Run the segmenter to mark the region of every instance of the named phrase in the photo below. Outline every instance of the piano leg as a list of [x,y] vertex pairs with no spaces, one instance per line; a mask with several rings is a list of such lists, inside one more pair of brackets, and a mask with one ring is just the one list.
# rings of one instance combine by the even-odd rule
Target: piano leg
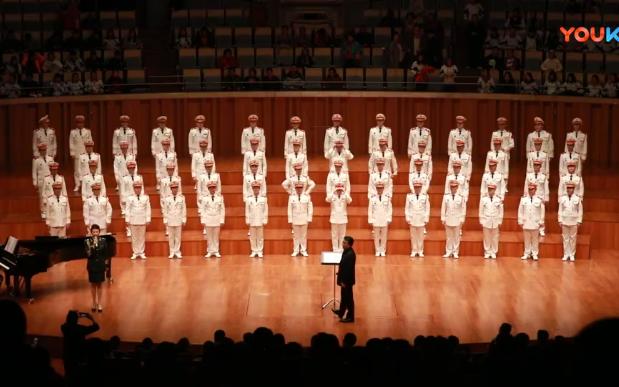
[[28,300],[29,303],[32,303],[34,300],[33,296],[32,298],[31,287],[31,278],[33,277],[24,277],[25,289],[25,295]]
[[14,273],[13,278],[12,293],[10,294],[14,297],[19,297],[21,292],[20,291],[19,275],[15,274]]

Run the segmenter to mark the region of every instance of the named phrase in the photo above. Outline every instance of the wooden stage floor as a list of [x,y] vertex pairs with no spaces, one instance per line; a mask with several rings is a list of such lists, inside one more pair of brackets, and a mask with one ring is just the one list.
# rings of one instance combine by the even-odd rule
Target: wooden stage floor
[[[105,338],[118,334],[123,340],[136,341],[148,336],[156,340],[175,340],[186,335],[194,344],[210,339],[216,329],[222,328],[235,339],[259,326],[267,326],[285,335],[287,339],[307,344],[314,333],[325,330],[341,337],[348,332],[354,332],[363,341],[371,337],[391,336],[410,339],[419,334],[455,334],[464,342],[486,342],[494,336],[500,323],[510,321],[517,330],[533,335],[540,328],[548,329],[552,335],[574,335],[584,325],[592,320],[619,312],[619,276],[618,253],[607,250],[594,250],[591,259],[567,263],[554,258],[537,262],[508,258],[489,261],[479,257],[462,257],[458,262],[431,255],[422,259],[399,255],[377,258],[372,255],[359,254],[355,295],[357,314],[355,324],[343,324],[327,309],[321,311],[321,305],[332,296],[332,267],[320,266],[318,254],[303,258],[278,255],[259,260],[239,255],[225,256],[220,260],[189,256],[178,262],[157,256],[144,261],[114,260],[114,283],[104,287],[104,312],[95,316],[102,328],[97,335]],[[68,309],[89,311],[90,297],[84,260],[57,265],[34,278],[33,289],[36,299],[32,304],[22,303],[28,315],[28,331],[33,334],[58,335]]]

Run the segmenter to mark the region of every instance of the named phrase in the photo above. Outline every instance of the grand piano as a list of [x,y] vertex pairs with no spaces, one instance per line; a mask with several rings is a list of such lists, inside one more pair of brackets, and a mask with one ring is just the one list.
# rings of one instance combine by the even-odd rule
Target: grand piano
[[[59,263],[87,258],[85,246],[86,237],[72,237],[62,238],[45,236],[37,237],[33,240],[19,240],[12,252],[6,251],[4,245],[0,245],[0,267],[4,270],[7,289],[15,296],[20,296],[20,277],[24,279],[25,293],[26,298],[32,300],[31,281],[32,277],[39,273],[45,272],[51,267]],[[111,258],[116,255],[116,238],[111,234],[101,235],[107,242],[107,261],[106,278],[111,281]],[[12,289],[10,278],[14,278]]]

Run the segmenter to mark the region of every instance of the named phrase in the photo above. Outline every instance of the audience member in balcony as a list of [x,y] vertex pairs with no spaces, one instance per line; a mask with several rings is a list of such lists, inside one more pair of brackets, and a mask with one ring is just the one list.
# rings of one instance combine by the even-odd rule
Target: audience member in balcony
[[0,47],[2,51],[19,51],[23,49],[23,45],[21,41],[17,36],[14,30],[8,30],[6,34],[3,34],[2,39],[0,42]]
[[41,83],[35,80],[32,73],[26,73],[21,83],[22,91],[23,96],[32,97],[41,97]]
[[524,77],[520,84],[520,90],[521,94],[538,94],[538,92],[539,86],[537,82],[534,78],[531,72],[526,72]]
[[500,93],[516,93],[518,89],[518,84],[514,79],[511,71],[504,71],[501,82],[497,87],[496,91]]
[[448,91],[453,91],[456,77],[459,70],[457,66],[453,62],[452,58],[447,58],[445,62],[441,67],[439,71],[439,74],[444,84],[443,90]]
[[593,74],[590,79],[590,80],[586,89],[586,96],[593,97],[602,97],[603,93],[603,86],[598,75],[597,74]]
[[327,74],[325,78],[325,82],[323,82],[323,89],[333,90],[344,89],[344,83],[342,78],[334,67],[330,67],[327,72]]
[[384,17],[380,20],[379,25],[381,27],[385,27],[398,28],[402,26],[401,20],[397,17],[396,18],[395,13],[392,8],[388,9]]
[[302,48],[300,53],[297,57],[295,61],[295,65],[298,67],[313,67],[314,63],[309,48],[306,46]]
[[277,49],[278,48],[288,48],[292,47],[293,43],[293,41],[289,26],[285,25],[284,25],[282,26],[281,26],[275,40]]
[[311,38],[309,34],[308,34],[305,26],[300,26],[297,32],[294,37],[295,46],[298,47],[309,47],[311,44]]
[[467,4],[464,7],[464,20],[470,22],[475,18],[478,20],[482,20],[485,16],[485,11],[482,4],[480,4],[478,0],[469,0]]
[[507,70],[520,70],[520,60],[519,58],[515,56],[515,51],[512,49],[507,49],[506,52],[504,60],[504,69]]
[[486,37],[484,45],[484,47],[488,49],[488,48],[492,49],[501,47],[501,40],[497,27],[491,27],[489,31],[489,32]]
[[121,93],[123,90],[123,79],[121,76],[119,71],[112,71],[105,83],[105,89],[110,93]]
[[4,64],[5,70],[11,74],[15,75],[19,77],[22,73],[22,66],[18,58],[17,53],[16,55],[12,55],[8,63]]
[[504,61],[498,48],[493,48],[490,53],[484,58],[484,62],[482,67],[486,69],[495,69],[499,71],[503,71],[504,67]]
[[83,46],[89,49],[98,49],[102,47],[103,47],[103,41],[102,34],[101,30],[96,29],[98,30],[93,30],[85,41]]
[[83,61],[78,55],[77,51],[72,51],[69,56],[65,61],[64,66],[64,70],[70,72],[81,72],[85,70],[85,65]]
[[23,70],[25,74],[39,74],[43,72],[43,65],[45,62],[45,56],[41,52],[37,51],[27,51],[22,53],[21,60],[21,65]]
[[426,63],[425,58],[423,54],[418,54],[417,59],[413,63],[411,67],[411,73],[413,80],[416,84],[416,90],[427,90],[427,82],[429,82],[429,75],[433,73],[435,70],[434,68]]
[[3,77],[3,82],[0,88],[0,98],[17,98],[21,96],[21,89],[19,85],[16,80],[16,75],[11,73],[5,73]]
[[281,89],[281,83],[280,78],[276,75],[275,74],[273,68],[270,67],[266,69],[262,78],[262,86],[264,90],[277,90]]
[[494,80],[491,74],[490,70],[483,70],[480,76],[477,81],[478,89],[479,93],[493,93],[496,85]]
[[605,79],[606,80],[603,91],[603,95],[608,98],[616,98],[617,96],[617,89],[619,86],[617,75],[618,74],[614,73],[612,74],[606,74]]
[[399,33],[395,32],[393,35],[392,40],[389,44],[385,52],[386,60],[385,62],[389,68],[394,68],[401,67],[404,56],[404,51],[401,42]]
[[480,60],[483,56],[483,47],[485,39],[485,26],[480,21],[477,15],[473,14],[466,26],[466,39],[467,45],[466,50],[468,54],[468,58],[467,63],[470,68],[478,68],[480,65]]
[[85,82],[84,87],[84,92],[87,94],[102,94],[104,91],[104,86],[102,80],[100,79],[97,71],[91,71],[89,75],[89,79]]
[[259,90],[260,88],[260,80],[257,75],[257,71],[256,68],[250,68],[247,75],[244,79],[244,85],[245,89],[250,90]]
[[135,49],[137,48],[141,48],[142,44],[138,37],[136,28],[132,28],[127,31],[127,36],[124,37],[122,41],[122,45],[124,49],[131,48]]
[[583,94],[584,90],[583,89],[582,83],[578,81],[573,73],[569,73],[566,78],[562,86],[563,94],[566,95],[578,96]]
[[546,81],[544,83],[544,94],[549,95],[557,95],[561,93],[561,83],[558,81],[557,76],[555,72],[551,70],[552,71],[549,71],[546,77]]
[[194,46],[199,47],[197,48],[204,47],[214,47],[214,35],[212,30],[206,26],[202,26],[195,36],[194,42]]
[[360,26],[357,32],[354,37],[356,41],[364,47],[368,47],[372,45],[374,42],[374,38],[373,34],[369,31],[368,30],[366,25],[361,25],[363,26]]
[[126,64],[122,57],[122,53],[120,50],[116,50],[114,53],[113,57],[109,59],[108,60],[106,64],[106,69],[111,70],[123,70],[126,68]]
[[522,47],[522,39],[521,37],[514,28],[509,28],[507,32],[504,36],[501,42],[502,47],[509,49],[518,49]]
[[223,55],[219,58],[218,63],[218,67],[224,69],[236,68],[239,66],[237,58],[234,56],[232,51],[230,48],[226,48],[223,53]]
[[355,41],[352,34],[347,34],[346,39],[341,49],[342,61],[345,67],[360,67],[361,63],[361,59],[363,54],[363,50],[361,45]]
[[106,33],[105,39],[103,41],[103,45],[104,49],[111,50],[116,50],[120,48],[120,43],[119,39],[116,35],[116,33],[114,29],[113,28],[109,28]]
[[55,53],[53,52],[49,52],[42,68],[43,72],[47,73],[51,73],[54,74],[63,70],[64,67],[62,62],[61,62],[59,58],[57,58]]
[[304,78],[301,72],[298,67],[292,66],[286,73],[283,79],[283,89],[304,89]]
[[326,47],[331,46],[332,42],[332,38],[331,37],[325,28],[320,28],[320,29],[312,31],[312,42],[314,47]]
[[77,50],[82,48],[83,44],[81,33],[79,30],[74,30],[70,33],[72,34],[64,40],[64,45],[63,49]]
[[81,74],[78,72],[73,72],[72,75],[71,81],[67,83],[67,86],[68,94],[73,95],[80,95],[84,94],[84,85],[81,80]]
[[549,71],[553,71],[557,73],[561,72],[563,68],[562,65],[561,60],[557,58],[556,54],[554,50],[549,50],[548,55],[548,56],[542,63],[540,67],[542,71],[546,72]]
[[99,54],[97,50],[91,50],[89,56],[86,58],[85,63],[85,68],[90,71],[95,70],[101,70],[105,67],[104,66],[103,60]]
[[524,18],[522,15],[520,8],[516,7],[509,14],[505,22],[505,27],[508,28],[512,28],[516,30],[523,30],[525,27],[525,23]]
[[540,37],[537,32],[533,30],[533,31],[529,30],[526,34],[525,41],[525,50],[538,50],[540,46],[541,48],[540,41]]
[[224,75],[222,78],[223,85],[222,86],[223,90],[238,90],[240,87],[241,77],[237,73],[235,67],[230,67],[225,69]]
[[45,48],[48,50],[61,50],[63,47],[64,42],[63,39],[63,30],[61,29],[55,29],[50,37],[46,40],[45,44]]
[[425,52],[426,49],[424,35],[424,29],[420,26],[416,26],[413,30],[412,42],[412,46],[411,51],[414,53]]
[[66,82],[65,82],[62,74],[60,73],[56,73],[53,78],[49,83],[50,90],[50,94],[53,96],[60,96],[65,95],[68,93],[67,86]]
[[176,48],[188,48],[192,46],[192,42],[188,36],[187,29],[185,28],[180,28],[176,37],[176,42],[175,44]]

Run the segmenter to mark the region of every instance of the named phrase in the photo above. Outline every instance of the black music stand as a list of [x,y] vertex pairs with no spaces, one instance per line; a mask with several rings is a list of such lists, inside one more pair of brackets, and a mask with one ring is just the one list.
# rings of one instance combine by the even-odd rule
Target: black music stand
[[333,303],[333,309],[336,309],[337,305],[340,301],[336,299],[336,289],[337,283],[336,267],[338,266],[342,256],[342,253],[334,252],[328,251],[330,252],[322,252],[320,261],[321,265],[328,265],[332,266],[333,270],[333,296],[330,300],[323,304],[321,309],[325,309],[329,304]]

